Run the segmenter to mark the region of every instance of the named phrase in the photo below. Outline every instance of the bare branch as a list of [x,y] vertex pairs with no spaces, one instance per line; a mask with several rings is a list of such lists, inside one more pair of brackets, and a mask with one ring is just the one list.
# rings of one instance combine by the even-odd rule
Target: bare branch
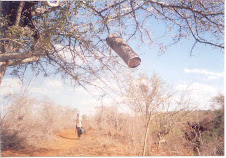
[[0,84],[1,86],[2,79],[5,73],[8,66],[8,62],[6,61],[2,61],[4,62],[0,62]]
[[15,21],[14,25],[17,26],[18,26],[20,21],[21,15],[21,13],[26,2],[25,1],[21,1],[17,10],[16,20]]
[[47,54],[42,52],[42,51],[34,50],[36,51],[31,51],[27,53],[6,53],[0,54],[0,62],[6,61],[8,60],[23,59],[34,57],[37,57],[42,55],[46,55]]
[[9,66],[13,66],[27,63],[32,62],[38,61],[40,57],[36,56],[35,56],[21,60],[9,61],[8,67]]
[[164,7],[169,8],[173,8],[184,9],[189,10],[198,14],[200,14],[204,16],[209,16],[220,15],[224,15],[224,10],[223,10],[220,12],[207,12],[200,10],[195,9],[186,5],[177,5],[162,3],[164,2],[149,0],[151,1],[147,1],[149,2],[160,5],[160,6],[164,8]]

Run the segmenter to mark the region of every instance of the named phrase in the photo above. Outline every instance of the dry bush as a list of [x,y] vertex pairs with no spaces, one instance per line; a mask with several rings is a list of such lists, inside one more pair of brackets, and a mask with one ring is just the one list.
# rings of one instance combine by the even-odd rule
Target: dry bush
[[15,95],[10,97],[11,104],[7,105],[7,109],[4,115],[1,120],[2,145],[2,149],[4,150],[9,148],[14,149],[24,148],[28,146],[33,146],[38,147],[43,146],[43,143],[51,139],[51,140],[55,138],[55,132],[63,128],[70,127],[74,126],[73,116],[75,115],[73,110],[58,106],[48,101],[40,101],[25,96]]
[[[100,129],[103,129],[105,131],[110,131],[114,132],[115,131],[120,131],[122,127],[124,124],[124,120],[120,113],[118,111],[117,106],[111,106],[107,107],[101,107],[97,109],[95,117],[97,127]],[[113,131],[112,130],[113,128]]]
[[[104,106],[106,107],[101,107],[97,109],[96,114],[94,119],[95,121],[95,128],[102,131],[108,135],[107,139],[115,143],[126,143],[128,152],[133,154],[134,155],[140,155],[142,154],[142,150],[144,139],[144,135],[146,128],[146,115],[142,115],[138,114],[133,115],[129,114],[121,113],[117,110],[117,106]],[[153,137],[150,137],[149,141],[148,141],[150,145],[154,142]],[[155,127],[154,126],[154,125],[150,127],[151,128]]]
[[[208,128],[209,130],[201,134],[202,144],[199,149],[200,155],[204,155],[208,156],[213,155],[224,155],[224,114],[223,109],[224,108],[212,111],[211,110],[205,111],[188,111],[184,110],[152,113],[155,117],[151,120],[149,128],[147,143],[146,156],[190,156],[197,155],[193,150],[195,142],[191,142],[187,140],[185,133],[188,126],[187,122],[189,121],[193,122],[194,121],[198,122],[200,126],[204,128]],[[125,151],[129,155],[142,155],[144,143],[145,132],[147,125],[146,118],[146,114],[138,113],[130,114],[120,113],[117,108],[117,106],[104,106],[97,108],[95,116],[87,119],[87,124],[90,124],[91,128],[97,129],[99,133],[104,135],[104,139],[101,139],[101,145],[109,145],[112,143],[120,146],[121,143],[123,143],[125,147]]]
[[211,101],[213,102],[213,107],[218,107],[217,109],[213,108],[213,110],[203,111],[198,111],[194,112],[198,117],[194,120],[193,118],[192,122],[188,122],[188,128],[185,133],[188,141],[188,145],[190,142],[190,148],[193,149],[195,155],[206,156],[220,156],[224,155],[224,97],[221,93],[215,97],[213,97]]
[[[106,106],[97,109],[95,117],[91,119],[93,125],[92,128],[95,128],[104,132],[108,137],[106,137],[106,142],[110,141],[116,144],[119,143],[125,143],[126,145],[127,152],[133,155],[142,155],[146,126],[146,115],[144,114],[135,113],[134,115],[119,113],[116,106]],[[149,129],[148,139],[147,144],[147,151],[146,155],[191,155],[193,154],[191,150],[186,148],[184,145],[186,142],[183,131],[185,122],[187,122],[188,117],[190,117],[187,112],[183,111],[178,112],[171,112],[159,114],[152,120]],[[159,139],[159,133],[163,134],[163,138]],[[166,132],[164,135],[164,130]],[[167,133],[168,128],[169,132]]]

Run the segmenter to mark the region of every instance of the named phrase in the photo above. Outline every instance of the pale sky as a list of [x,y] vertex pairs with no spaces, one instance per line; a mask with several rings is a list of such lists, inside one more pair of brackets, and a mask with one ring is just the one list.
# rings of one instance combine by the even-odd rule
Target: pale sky
[[[147,47],[138,48],[131,46],[137,54],[141,54],[140,57],[142,61],[140,65],[135,73],[143,72],[148,74],[149,76],[154,73],[157,73],[160,78],[169,84],[175,87],[175,89],[182,90],[188,87],[192,92],[191,96],[197,103],[197,108],[205,109],[209,109],[209,102],[210,98],[224,91],[224,55],[220,52],[208,46],[202,45],[196,48],[193,53],[193,56],[190,56],[190,49],[189,40],[178,44],[169,49],[165,54],[160,55],[154,50],[152,50]],[[83,114],[89,114],[94,112],[96,106],[100,106],[100,100],[97,100],[97,97],[93,96],[81,87],[71,87],[70,84],[65,84],[61,79],[54,77],[33,77],[29,85],[29,76],[23,86],[19,79],[6,75],[3,80],[0,90],[1,102],[4,103],[3,97],[8,94],[12,94],[21,91],[21,87],[27,88],[29,95],[38,99],[47,98],[59,105],[73,107],[79,110]],[[119,104],[116,102],[121,100],[113,95],[112,96],[116,98],[105,97],[103,101],[105,105],[112,105]],[[128,110],[124,105],[121,109]],[[92,89],[94,93],[96,89]],[[122,60],[120,61],[124,64]]]
[[[146,45],[136,45],[140,42],[133,39],[128,43],[132,48],[141,58],[141,65],[137,67],[137,74],[141,72],[148,74],[150,77],[153,73],[157,73],[160,78],[169,84],[175,87],[175,89],[182,90],[189,87],[192,93],[191,96],[197,103],[197,108],[208,109],[209,107],[209,102],[210,98],[224,92],[224,54],[220,51],[204,44],[197,44],[191,56],[190,51],[194,42],[192,39],[183,39],[177,44],[170,47],[165,54],[158,55],[157,49],[153,46],[150,47]],[[100,100],[97,100],[97,97],[90,94],[81,87],[72,87],[69,83],[65,84],[61,78],[55,77],[33,77],[29,85],[29,80],[31,77],[32,72],[30,71],[27,76],[27,81],[25,81],[23,86],[19,79],[11,76],[6,72],[0,87],[0,104],[5,102],[4,96],[8,94],[19,93],[21,92],[21,88],[26,89],[26,86],[30,96],[38,99],[47,98],[59,105],[73,107],[79,110],[83,114],[93,113],[96,106],[100,106]],[[121,101],[119,97],[113,94],[108,95],[110,96],[104,97],[103,102],[109,105],[114,105]],[[160,24],[151,26],[160,29],[159,25]],[[122,109],[127,109],[124,105]],[[95,94],[95,89],[90,88],[94,91]],[[124,63],[121,59],[121,63],[124,64]]]

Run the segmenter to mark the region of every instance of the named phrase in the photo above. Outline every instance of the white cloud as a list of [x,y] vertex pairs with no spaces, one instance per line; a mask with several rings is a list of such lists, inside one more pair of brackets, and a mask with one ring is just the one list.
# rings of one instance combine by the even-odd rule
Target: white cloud
[[6,78],[2,80],[2,83],[0,87],[0,96],[4,96],[10,94],[14,94],[21,91],[26,88],[26,89],[28,88],[29,92],[32,94],[46,95],[50,94],[54,94],[59,93],[62,88],[63,88],[63,84],[62,81],[54,79],[50,79],[48,78],[44,80],[44,81],[40,83],[35,85],[33,84],[29,85],[29,87],[25,87],[23,86],[21,81],[18,79],[10,78]]
[[[30,86],[28,88],[30,96],[33,97],[41,99],[41,98],[46,97],[53,101],[57,104],[59,104],[63,106],[69,106],[77,108],[81,113],[81,114],[85,114],[94,113],[95,109],[95,106],[99,104],[99,101],[97,101],[90,95],[89,95],[87,91],[80,87],[73,88],[68,86],[63,84],[64,83],[60,80],[47,78],[39,82],[31,82]],[[0,87],[0,103],[3,104],[4,100],[4,96],[10,94],[14,94],[19,92],[24,89],[23,88],[21,81],[18,79],[7,78],[2,80],[2,84]]]
[[53,88],[62,88],[63,86],[63,84],[61,80],[51,79],[46,79],[44,82],[44,87]]
[[[58,55],[62,57],[65,60],[70,63],[70,62],[73,63],[71,62],[76,62],[77,65],[83,65],[84,63],[82,59],[77,54],[81,53],[82,52],[80,48],[81,47],[77,47],[73,50],[70,50],[68,46],[58,45],[60,44],[56,45],[55,45],[57,52],[58,50]],[[82,54],[81,55],[82,57]]]
[[220,78],[216,76],[208,76],[207,79],[210,80],[214,80]]
[[29,87],[29,91],[32,95],[45,96],[49,96],[53,95],[60,94],[63,88],[63,82],[61,80],[46,78],[45,80],[38,84],[33,84]]
[[18,79],[8,78],[6,78],[2,80],[2,83],[0,87],[0,96],[8,95],[9,94],[13,94],[21,89],[22,85],[21,81]]
[[192,102],[197,103],[196,106],[203,109],[206,109],[210,107],[210,99],[218,94],[223,92],[223,89],[211,85],[199,83],[200,82],[195,82],[191,84],[188,84],[184,83],[176,85],[176,89],[180,91],[188,91],[190,93],[190,97],[192,101]]
[[46,95],[50,94],[50,90],[51,92],[50,88],[49,90],[46,88],[42,87],[38,87],[32,86],[29,90],[29,91],[31,94],[40,95],[46,96]]
[[94,112],[94,108],[98,103],[84,88],[80,87],[76,87],[74,88],[68,85],[63,83],[61,80],[47,78],[38,84],[33,84],[29,89],[29,91],[31,95],[39,98],[46,97],[53,101],[57,104],[64,106],[68,106],[73,107],[77,109],[83,114],[93,113]]
[[206,75],[207,77],[207,79],[218,79],[222,77],[224,77],[224,72],[218,73],[220,72],[212,72],[205,69],[186,69],[185,67],[184,71],[185,73],[189,73],[202,75]]

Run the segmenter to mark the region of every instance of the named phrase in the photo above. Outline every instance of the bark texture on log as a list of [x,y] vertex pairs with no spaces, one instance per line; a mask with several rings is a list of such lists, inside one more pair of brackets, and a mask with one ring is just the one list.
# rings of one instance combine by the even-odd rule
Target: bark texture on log
[[140,65],[141,60],[138,56],[132,49],[121,37],[116,34],[111,34],[111,36],[110,34],[106,40],[108,45],[119,55],[130,68],[134,68],[138,66],[139,65]]

